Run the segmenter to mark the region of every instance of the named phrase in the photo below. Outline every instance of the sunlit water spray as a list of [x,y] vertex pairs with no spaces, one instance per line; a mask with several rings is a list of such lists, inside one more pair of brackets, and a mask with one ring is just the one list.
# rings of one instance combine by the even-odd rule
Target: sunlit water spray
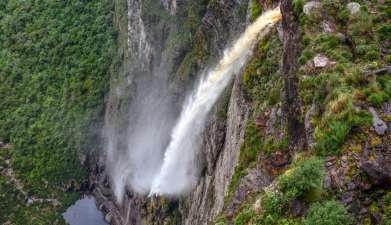
[[280,9],[276,8],[263,14],[254,23],[249,26],[232,47],[225,51],[223,57],[215,67],[207,72],[202,79],[197,87],[187,100],[182,111],[178,121],[171,135],[171,140],[165,152],[163,163],[160,170],[154,179],[152,185],[150,192],[150,196],[155,195],[166,195],[171,196],[180,194],[190,190],[197,183],[198,171],[196,157],[200,142],[199,138],[204,126],[207,115],[224,89],[228,84],[234,74],[239,72],[246,62],[251,54],[253,46],[262,34],[261,31],[274,24],[281,19]]

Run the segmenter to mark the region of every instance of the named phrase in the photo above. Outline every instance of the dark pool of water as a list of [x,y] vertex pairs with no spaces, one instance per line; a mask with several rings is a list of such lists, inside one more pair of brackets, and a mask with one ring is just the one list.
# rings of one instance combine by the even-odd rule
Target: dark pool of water
[[108,223],[104,221],[104,217],[102,212],[98,210],[95,203],[95,199],[91,196],[87,196],[82,199],[78,200],[75,204],[68,208],[66,212],[62,214],[66,222],[71,225],[108,225]]

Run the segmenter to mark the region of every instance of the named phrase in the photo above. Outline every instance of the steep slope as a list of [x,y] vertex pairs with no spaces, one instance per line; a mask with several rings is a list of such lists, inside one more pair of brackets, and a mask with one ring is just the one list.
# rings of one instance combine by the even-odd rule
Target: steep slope
[[[242,74],[238,74],[212,112],[203,136],[202,155],[203,168],[202,175],[194,191],[178,199],[153,198],[149,199],[128,190],[123,205],[117,204],[103,163],[98,164],[91,179],[97,186],[95,192],[108,219],[114,224],[311,224],[315,221],[330,221],[334,224],[372,224],[387,223],[390,213],[388,164],[390,151],[389,116],[390,81],[389,72],[389,11],[382,2],[369,2],[351,3],[347,1],[319,2],[294,1],[294,13],[300,21],[301,37],[296,46],[302,53],[298,60],[299,68],[298,72],[301,122],[305,125],[305,134],[307,145],[300,149],[289,148],[284,112],[282,108],[283,80],[281,65],[283,52],[291,50],[283,47],[284,30],[280,24],[254,49],[254,56]],[[152,57],[156,64],[169,62],[169,72],[165,73],[172,82],[170,86],[180,102],[184,92],[196,79],[195,75],[216,60],[224,48],[246,25],[263,11],[277,5],[277,1],[213,1],[205,2],[203,10],[198,11],[199,21],[192,31],[191,39],[179,50],[178,54]],[[132,35],[133,40],[128,40],[128,46],[143,46],[137,52],[142,55],[166,53],[171,45],[166,44],[179,27],[160,17],[160,27],[169,26],[167,38],[152,38],[156,28],[146,27],[146,39],[142,40],[142,36]],[[132,102],[129,90],[121,97],[113,95],[109,103],[109,120],[122,117],[126,122],[127,114],[120,111],[129,109],[125,105]],[[162,9],[168,18],[177,18],[192,7],[181,1],[162,1],[157,15],[162,16]],[[128,10],[141,10],[130,14],[140,16],[127,22],[133,25],[132,21],[149,20],[140,7],[151,2],[129,1]],[[117,79],[119,84],[128,76],[135,77],[138,73],[132,72]],[[111,93],[117,93],[114,88],[121,87],[113,83]],[[135,34],[131,30],[140,28],[129,28],[128,33]],[[126,123],[112,123],[127,127]],[[122,143],[120,134],[116,143]],[[335,209],[335,214],[330,214],[331,209]]]

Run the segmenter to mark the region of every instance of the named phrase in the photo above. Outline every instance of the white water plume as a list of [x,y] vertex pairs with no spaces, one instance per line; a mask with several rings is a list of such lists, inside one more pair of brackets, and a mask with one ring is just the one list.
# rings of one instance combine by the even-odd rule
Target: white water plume
[[254,23],[249,26],[232,47],[225,51],[223,57],[215,67],[206,73],[197,87],[187,100],[182,111],[179,119],[172,132],[170,142],[165,152],[163,163],[160,170],[154,179],[150,191],[150,195],[166,195],[171,196],[183,193],[191,189],[196,184],[198,175],[198,169],[195,161],[197,152],[199,148],[199,137],[203,129],[208,113],[216,101],[235,73],[239,72],[246,62],[251,54],[253,46],[257,41],[261,31],[280,20],[281,16],[279,8],[277,8],[261,15]]

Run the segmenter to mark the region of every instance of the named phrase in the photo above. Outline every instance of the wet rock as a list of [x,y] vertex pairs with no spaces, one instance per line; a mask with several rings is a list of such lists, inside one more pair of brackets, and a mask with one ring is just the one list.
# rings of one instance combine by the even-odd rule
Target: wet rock
[[318,68],[323,68],[327,66],[328,64],[329,66],[330,61],[327,56],[326,56],[323,54],[319,54],[315,56],[313,60],[314,64],[315,67]]
[[298,200],[294,200],[292,203],[291,208],[291,212],[294,217],[297,217],[303,214],[303,211],[304,207],[302,202]]
[[384,135],[387,129],[387,127],[386,123],[382,120],[380,118],[378,114],[374,108],[373,107],[369,107],[369,111],[370,111],[373,117],[373,126],[375,130],[378,135]]
[[276,28],[277,28],[278,36],[280,41],[283,42],[283,34],[282,23],[280,22],[281,23],[277,23]]
[[306,3],[303,8],[303,11],[305,15],[309,15],[317,9],[321,9],[322,7],[322,3],[320,2],[314,1],[310,1]]
[[372,160],[368,160],[370,161],[365,161],[360,167],[361,170],[366,173],[375,184],[384,184],[388,185],[391,184],[391,169],[386,165],[380,165],[378,161]]
[[309,109],[305,115],[304,123],[306,132],[306,136],[308,144],[310,147],[314,145],[315,141],[313,137],[314,130],[315,130],[313,125],[311,121],[312,121],[312,119],[315,114],[315,104],[312,104],[311,108]]
[[353,14],[351,15],[358,13],[360,11],[360,7],[361,7],[359,3],[355,2],[351,2],[347,4],[347,7],[350,12],[350,14]]

